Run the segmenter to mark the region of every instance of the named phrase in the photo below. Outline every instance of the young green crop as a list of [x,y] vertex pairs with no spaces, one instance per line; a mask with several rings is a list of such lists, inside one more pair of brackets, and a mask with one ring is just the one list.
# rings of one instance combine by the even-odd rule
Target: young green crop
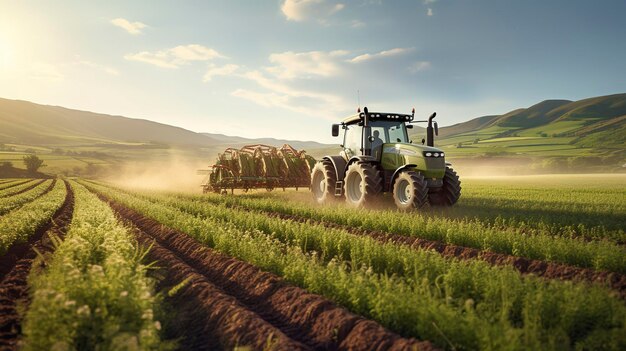
[[110,208],[83,187],[73,182],[75,193],[75,208],[70,229],[65,238],[59,245],[43,271],[32,273],[29,279],[32,301],[27,312],[23,329],[25,337],[23,350],[73,349],[110,350],[131,349],[144,350],[166,348],[168,344],[161,344],[159,337],[160,324],[154,317],[154,310],[159,302],[154,293],[152,280],[146,277],[147,267],[142,264],[143,254],[127,229],[118,222]]
[[15,193],[23,190],[33,185],[34,183],[40,181],[38,180],[29,180],[17,185],[7,188],[0,190],[0,198],[9,196]]
[[[187,233],[201,242],[278,274],[295,284],[328,297],[356,312],[376,320],[391,329],[404,335],[434,341],[438,346],[462,349],[490,349],[494,348],[529,349],[558,349],[566,345],[582,347],[590,343],[603,342],[618,348],[626,343],[626,307],[604,289],[594,286],[526,277],[507,267],[492,267],[481,261],[462,262],[444,259],[436,253],[421,251],[410,252],[390,244],[382,245],[367,238],[353,238],[334,230],[325,236],[321,233],[316,245],[324,250],[316,253],[307,252],[308,244],[302,244],[303,236],[294,242],[284,243],[258,230],[243,230],[232,224],[208,217],[201,218],[165,205],[101,186],[88,184],[92,188],[164,224]],[[305,227],[287,221],[283,227],[269,228],[275,230],[277,236],[284,235],[293,237]],[[334,259],[329,254],[334,246],[349,253],[352,261],[343,263],[340,258]],[[407,269],[402,274],[388,274],[378,272],[385,265],[392,270],[396,264]],[[242,211],[235,216],[245,217],[249,215]],[[368,254],[378,258],[368,261]],[[339,235],[334,242],[332,234]]]
[[5,188],[15,186],[13,185],[21,183],[29,181],[31,180],[28,179],[3,179],[0,183],[0,190],[5,189]]
[[607,241],[588,241],[577,238],[556,237],[542,233],[527,235],[523,227],[509,227],[487,226],[477,220],[458,220],[426,216],[418,213],[401,213],[394,210],[373,210],[357,211],[336,206],[316,207],[304,204],[263,198],[227,197],[210,194],[201,196],[197,195],[168,194],[164,197],[173,197],[179,200],[193,200],[199,203],[211,202],[215,204],[225,204],[255,210],[275,212],[303,217],[308,219],[319,220],[370,230],[382,231],[501,253],[541,260],[558,262],[581,267],[585,267],[622,273],[626,273],[626,250],[623,246]]
[[31,190],[20,194],[8,197],[0,198],[0,216],[18,207],[35,199],[45,193],[51,184],[53,180],[47,180],[37,186]]
[[30,236],[39,228],[45,224],[61,206],[65,200],[66,192],[64,181],[57,181],[52,190],[39,198],[38,199],[0,217],[0,256],[4,255],[11,246],[17,243],[27,241]]

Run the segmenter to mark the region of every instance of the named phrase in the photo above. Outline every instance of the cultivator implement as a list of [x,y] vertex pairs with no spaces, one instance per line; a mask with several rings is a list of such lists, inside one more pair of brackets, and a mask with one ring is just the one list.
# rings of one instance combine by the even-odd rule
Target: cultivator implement
[[204,193],[212,192],[221,193],[231,190],[240,189],[246,191],[250,189],[266,189],[270,191],[276,188],[292,188],[309,187],[311,170],[317,161],[303,150],[299,151],[287,144],[279,148],[266,145],[259,144],[245,146],[240,149],[229,148],[219,155],[215,164],[209,168],[202,185]]

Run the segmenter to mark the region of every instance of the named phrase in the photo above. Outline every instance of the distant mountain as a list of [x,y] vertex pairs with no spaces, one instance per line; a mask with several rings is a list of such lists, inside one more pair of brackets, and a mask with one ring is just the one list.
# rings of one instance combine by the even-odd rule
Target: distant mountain
[[69,109],[55,106],[41,105],[25,101],[0,99],[0,143],[14,143],[56,145],[68,145],[86,143],[150,143],[191,146],[199,146],[216,143],[210,137],[181,128],[146,120],[123,117]]
[[311,141],[303,141],[289,140],[270,138],[246,138],[234,136],[227,136],[222,134],[202,133],[202,134],[207,136],[216,141],[217,143],[236,147],[253,144],[264,144],[274,146],[281,146],[284,144],[288,144],[297,149],[302,149],[306,150],[315,149],[326,148],[332,145],[329,145]]
[[[485,116],[472,119],[468,121],[439,129],[439,136],[436,140],[436,145],[448,149],[448,155],[468,155],[494,152],[520,155],[541,156],[563,156],[623,153],[626,146],[626,93],[584,99],[579,101],[559,100],[546,100],[526,108],[520,108],[501,115]],[[411,133],[414,139],[420,139],[423,133]]]
[[559,114],[553,113],[553,110],[573,102],[568,100],[545,100],[528,108],[515,110],[503,115],[492,121],[491,125],[496,125],[504,127],[523,128],[528,128],[537,126],[552,122],[559,117]]
[[486,116],[475,118],[465,122],[460,123],[450,126],[439,128],[439,136],[444,137],[459,134],[470,132],[484,128],[500,116],[494,115]]

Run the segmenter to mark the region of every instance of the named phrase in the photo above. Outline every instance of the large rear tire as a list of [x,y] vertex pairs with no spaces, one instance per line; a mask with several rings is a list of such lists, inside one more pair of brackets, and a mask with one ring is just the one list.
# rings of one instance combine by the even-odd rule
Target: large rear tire
[[457,174],[452,168],[446,166],[445,174],[443,180],[443,185],[439,192],[429,194],[429,201],[431,205],[438,206],[452,206],[457,202],[461,195],[461,183]]
[[376,201],[376,199],[382,190],[382,178],[379,170],[374,165],[364,162],[355,162],[349,166],[345,176],[344,187],[344,194],[346,199],[346,203],[350,206],[358,208],[362,208],[367,206]]
[[334,191],[337,178],[333,164],[327,160],[323,160],[318,162],[317,162],[313,168],[311,175],[311,190],[313,197],[317,203],[322,204],[327,203],[332,200],[334,200]]
[[414,171],[402,171],[395,180],[393,187],[393,198],[397,208],[403,211],[407,211],[421,208],[428,200],[428,189],[427,184],[422,174]]

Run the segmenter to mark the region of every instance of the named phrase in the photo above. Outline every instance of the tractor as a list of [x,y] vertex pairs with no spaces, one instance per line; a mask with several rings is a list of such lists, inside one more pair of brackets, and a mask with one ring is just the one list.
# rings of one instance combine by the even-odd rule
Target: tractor
[[[409,114],[370,112],[366,106],[363,111],[344,119],[341,123],[332,125],[332,137],[339,137],[340,129],[344,130],[343,137],[342,150],[338,156],[326,156],[316,163],[311,172],[311,191],[314,198],[318,203],[323,204],[343,197],[349,206],[362,208],[374,203],[382,193],[391,192],[397,208],[404,211],[418,209],[428,203],[433,206],[453,206],[462,194],[458,175],[446,161],[444,151],[434,147],[434,136],[439,134],[434,112],[426,121],[414,121],[415,109]],[[422,139],[422,145],[415,144],[409,139],[408,132],[417,122],[427,122],[426,140]]]

